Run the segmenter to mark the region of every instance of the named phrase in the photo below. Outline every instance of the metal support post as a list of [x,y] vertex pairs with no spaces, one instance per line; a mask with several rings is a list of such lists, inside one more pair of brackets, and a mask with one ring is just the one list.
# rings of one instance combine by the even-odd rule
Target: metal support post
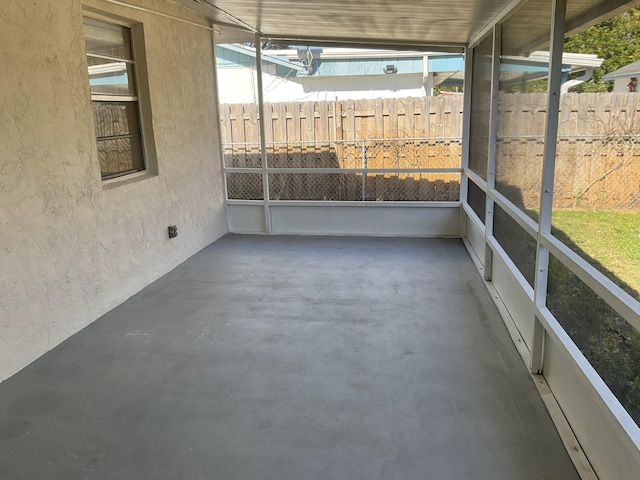
[[[551,228],[554,180],[558,124],[558,115],[560,104],[562,77],[562,59],[564,36],[564,30],[567,0],[554,0],[553,5],[550,41],[551,47],[550,52],[549,79],[547,101],[547,109],[544,139],[544,148],[538,229],[536,264],[534,291],[534,302],[537,307],[544,307],[546,303],[547,285],[548,281],[549,251],[541,242],[541,236],[550,234]],[[542,373],[543,365],[544,339],[545,333],[540,322],[536,317],[534,327],[534,335],[530,368],[533,373]]]
[[[495,188],[496,152],[497,127],[498,113],[500,69],[501,39],[501,25],[495,25],[493,32],[492,61],[491,96],[489,138],[488,144],[487,177],[487,188],[485,222],[485,240],[493,236],[493,220],[495,204],[490,194]],[[485,280],[490,281],[492,274],[492,265],[493,253],[487,241],[485,245],[484,276]]]
[[471,110],[471,91],[473,63],[473,48],[465,48],[465,65],[463,97],[462,141],[461,164],[462,171],[460,178],[460,200],[461,204],[460,211],[460,233],[462,237],[467,237],[467,218],[464,210],[463,205],[468,203],[468,178],[465,172],[469,165],[470,126]]
[[261,159],[262,173],[263,191],[264,205],[265,225],[266,233],[272,233],[269,196],[269,186],[266,144],[264,108],[262,69],[262,62],[261,37],[259,33],[255,33],[256,67],[258,98],[259,126],[260,139]]

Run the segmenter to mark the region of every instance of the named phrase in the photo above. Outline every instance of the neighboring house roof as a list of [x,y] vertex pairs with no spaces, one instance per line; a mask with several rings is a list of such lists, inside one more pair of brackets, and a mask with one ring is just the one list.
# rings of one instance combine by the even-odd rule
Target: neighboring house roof
[[[305,72],[306,68],[302,65],[290,62],[286,59],[276,57],[272,55],[266,54],[263,51],[262,58],[263,61],[291,69],[301,72]],[[256,59],[256,53],[255,49],[237,44],[218,44],[215,48],[222,48],[229,51],[252,58]],[[244,64],[241,62],[233,62],[239,65]]]
[[[463,85],[464,58],[462,54],[448,54],[428,52],[408,51],[373,50],[346,48],[323,48],[311,47],[306,48],[279,50],[271,50],[263,52],[263,60],[287,69],[277,71],[277,75],[290,77],[291,71],[295,70],[295,77],[302,78],[330,77],[364,75],[405,74],[423,74],[428,73],[434,76],[434,85]],[[549,52],[536,51],[527,57],[504,57],[501,69],[506,75],[504,80],[517,82],[522,77],[528,79],[543,78],[548,74]],[[246,57],[256,58],[255,50],[251,47],[238,44],[218,44],[217,47],[228,52],[219,56],[218,67],[249,66]],[[563,71],[566,77],[569,72],[590,71],[602,64],[603,60],[592,54],[563,53]]]
[[635,77],[640,77],[640,60],[629,64],[607,74],[602,77],[604,81],[610,81],[624,78]]
[[[346,48],[320,48],[312,47],[308,48],[263,51],[263,61],[277,65],[276,75],[284,77],[312,78],[329,77],[396,74],[416,74],[423,75],[427,72],[440,76],[433,84],[462,85],[464,62],[462,55],[408,51],[372,50]],[[218,68],[249,67],[255,63],[255,49],[241,44],[216,44]],[[291,75],[292,69],[296,74]]]
[[[524,81],[528,81],[546,78],[548,74],[550,55],[549,51],[534,51],[528,57],[516,56],[502,56],[500,68],[501,74],[500,82],[507,84],[511,83],[516,84]],[[566,93],[570,87],[577,85],[591,78],[593,69],[598,67],[605,61],[593,54],[563,53],[562,58],[563,85],[564,89],[563,93]],[[575,79],[569,80],[568,73],[585,72],[582,76]]]

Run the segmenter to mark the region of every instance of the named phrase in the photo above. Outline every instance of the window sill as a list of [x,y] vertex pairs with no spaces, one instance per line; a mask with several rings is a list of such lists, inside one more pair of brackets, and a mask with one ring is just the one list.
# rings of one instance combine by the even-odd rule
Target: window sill
[[150,178],[157,177],[157,174],[147,170],[138,172],[107,180],[101,181],[103,190],[108,190],[124,185],[134,183],[145,180]]

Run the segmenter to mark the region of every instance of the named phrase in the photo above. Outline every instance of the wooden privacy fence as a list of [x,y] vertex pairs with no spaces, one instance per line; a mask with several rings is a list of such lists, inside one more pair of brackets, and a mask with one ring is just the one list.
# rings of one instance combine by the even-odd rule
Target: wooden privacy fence
[[[455,201],[459,199],[459,173],[425,171],[432,168],[459,169],[461,152],[462,97],[456,96],[395,99],[358,100],[265,104],[265,138],[267,146],[267,166],[271,169],[299,169],[310,168],[337,169],[333,172],[318,173],[304,172],[274,173],[269,176],[271,200],[366,200],[389,201]],[[229,104],[220,106],[226,168],[260,168],[258,110],[255,104]],[[226,174],[229,198],[249,199],[260,195],[261,181],[237,174]],[[375,172],[376,169],[392,169],[398,172]],[[357,169],[361,172],[338,172],[345,169]]]
[[[267,143],[294,144],[302,142],[320,142],[330,140],[349,140],[396,138],[441,138],[460,137],[462,125],[462,95],[445,97],[428,97],[396,99],[355,100],[280,103],[264,103],[265,125],[265,139]],[[258,109],[256,104],[222,104],[219,109],[223,144],[259,143]]]
[[[560,106],[554,192],[554,208],[568,208],[640,209],[640,95],[633,93],[571,93],[561,96]],[[539,202],[544,144],[544,124],[546,113],[546,93],[506,94],[502,93],[499,98],[499,114],[496,165],[496,188],[517,204],[526,208],[538,208]]]
[[[461,156],[462,96],[265,104],[265,138],[267,145],[267,168],[403,169],[459,168]],[[559,208],[583,207],[602,208],[640,208],[640,95],[629,93],[563,94],[559,119],[554,207]],[[501,93],[499,101],[499,116],[496,169],[496,187],[520,206],[537,209],[539,201],[546,105],[546,94]],[[325,194],[337,189],[316,182],[326,182],[333,177],[291,172],[287,174],[287,186],[280,197],[300,199],[456,200],[459,192],[459,175],[448,173],[364,173],[364,189],[338,188],[339,192],[354,191],[360,194]],[[226,168],[261,168],[258,110],[255,104],[226,104],[219,107]],[[377,187],[367,187],[370,174],[379,178]],[[472,144],[470,155],[481,154],[486,158],[486,152],[474,152]],[[363,182],[360,177],[354,178],[349,185]],[[239,189],[238,198],[245,198]],[[416,192],[431,192],[427,196]]]

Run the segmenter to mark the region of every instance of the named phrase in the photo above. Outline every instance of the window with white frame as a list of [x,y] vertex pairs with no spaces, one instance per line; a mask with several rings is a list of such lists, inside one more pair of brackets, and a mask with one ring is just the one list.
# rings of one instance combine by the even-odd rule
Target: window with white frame
[[132,28],[90,17],[83,17],[83,26],[98,153],[102,180],[106,180],[146,170],[142,123],[136,60]]

